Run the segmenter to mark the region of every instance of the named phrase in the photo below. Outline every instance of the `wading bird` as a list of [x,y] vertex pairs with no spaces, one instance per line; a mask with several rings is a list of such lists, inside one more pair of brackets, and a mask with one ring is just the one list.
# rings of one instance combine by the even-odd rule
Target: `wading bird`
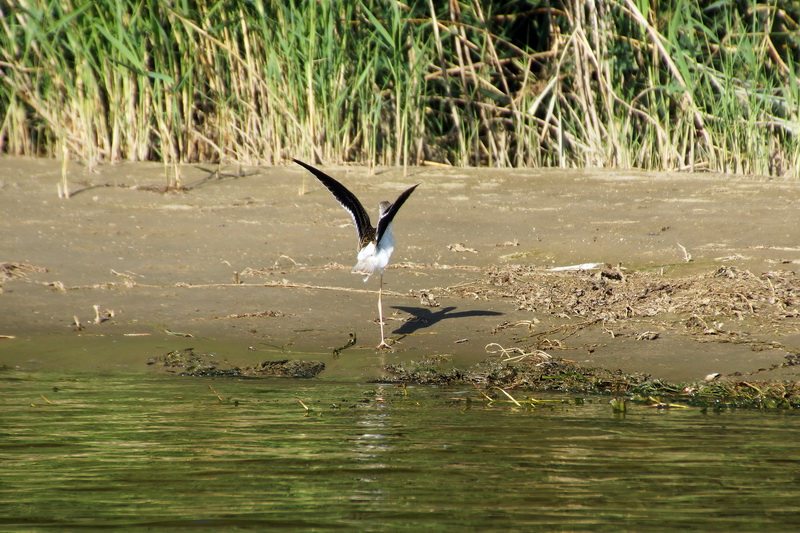
[[377,348],[382,349],[391,347],[385,341],[383,314],[382,316],[382,294],[383,274],[394,248],[394,238],[392,232],[392,221],[400,208],[419,184],[413,186],[404,191],[393,204],[383,200],[379,205],[379,215],[377,227],[373,227],[368,214],[356,196],[335,179],[315,168],[297,159],[292,160],[310,171],[333,195],[338,201],[350,214],[354,222],[359,237],[357,265],[352,269],[352,273],[363,275],[365,283],[375,271],[379,269],[380,279],[378,300],[379,318],[381,333],[381,342]]

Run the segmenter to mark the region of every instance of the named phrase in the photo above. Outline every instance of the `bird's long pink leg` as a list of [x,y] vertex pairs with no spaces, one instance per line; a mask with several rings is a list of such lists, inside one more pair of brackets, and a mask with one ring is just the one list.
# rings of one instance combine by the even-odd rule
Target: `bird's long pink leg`
[[378,303],[379,311],[379,319],[381,331],[381,343],[376,347],[379,349],[385,349],[390,348],[390,345],[385,342],[384,325],[383,317],[382,312],[382,282],[383,275],[382,272],[380,276],[379,295]]

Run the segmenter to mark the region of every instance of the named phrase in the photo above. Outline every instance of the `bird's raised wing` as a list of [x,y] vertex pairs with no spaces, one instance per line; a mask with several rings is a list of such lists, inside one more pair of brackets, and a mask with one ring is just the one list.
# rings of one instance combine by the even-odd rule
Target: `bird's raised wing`
[[292,160],[310,171],[331,192],[336,199],[350,214],[353,220],[358,233],[359,243],[363,240],[364,235],[372,229],[370,219],[368,214],[356,196],[335,179],[321,171],[297,159]]
[[384,233],[403,204],[419,184],[416,184],[402,193],[397,199],[383,214],[378,221],[376,232],[376,240],[379,244]]

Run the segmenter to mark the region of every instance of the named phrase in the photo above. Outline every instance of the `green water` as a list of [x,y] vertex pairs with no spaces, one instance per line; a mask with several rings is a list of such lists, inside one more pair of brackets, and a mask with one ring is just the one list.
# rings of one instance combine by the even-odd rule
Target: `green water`
[[[496,531],[788,531],[800,528],[800,419],[796,413],[742,411],[705,414],[695,408],[663,412],[633,405],[625,417],[614,416],[604,397],[525,410],[505,404],[487,407],[472,388],[448,389],[410,387],[405,396],[400,389],[367,384],[257,380],[212,380],[134,375],[88,375],[71,377],[7,372],[0,375],[0,530],[207,530]],[[465,397],[473,398],[472,408],[465,410]],[[298,398],[312,408],[308,417]]]

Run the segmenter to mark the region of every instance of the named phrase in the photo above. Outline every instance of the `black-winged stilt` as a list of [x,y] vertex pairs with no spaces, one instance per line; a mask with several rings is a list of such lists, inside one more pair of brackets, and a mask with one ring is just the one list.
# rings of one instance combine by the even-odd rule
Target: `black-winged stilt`
[[351,272],[363,275],[365,283],[377,269],[380,273],[380,281],[378,302],[379,316],[381,331],[381,342],[377,348],[381,349],[391,347],[385,342],[384,325],[382,310],[382,281],[384,270],[394,249],[394,239],[392,231],[392,221],[400,208],[419,184],[413,186],[404,191],[393,204],[383,200],[379,205],[379,215],[377,227],[373,227],[368,214],[357,197],[338,181],[321,171],[297,159],[292,160],[308,170],[325,185],[342,206],[347,210],[353,219],[359,238],[357,263]]

